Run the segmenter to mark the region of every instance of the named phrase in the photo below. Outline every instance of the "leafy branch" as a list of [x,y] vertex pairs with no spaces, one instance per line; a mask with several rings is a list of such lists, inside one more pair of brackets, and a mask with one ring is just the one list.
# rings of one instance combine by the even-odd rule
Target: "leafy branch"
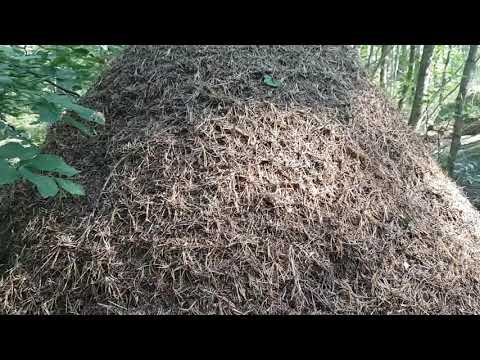
[[[30,140],[27,134],[8,121],[8,117],[17,118],[23,114],[35,114],[39,124],[51,125],[61,121],[77,129],[88,137],[95,133],[91,125],[105,124],[104,115],[94,110],[80,105],[75,101],[81,96],[75,89],[85,88],[104,65],[108,53],[98,50],[99,46],[43,46],[39,47],[4,45],[0,47],[0,108],[2,112],[0,116],[0,186],[11,185],[19,181],[25,181],[31,183],[43,198],[56,196],[60,190],[75,196],[86,195],[83,187],[70,179],[79,174],[78,170],[67,164],[60,156],[41,153],[41,149]],[[78,115],[77,119],[65,115],[66,111]],[[54,90],[61,90],[61,94]]]

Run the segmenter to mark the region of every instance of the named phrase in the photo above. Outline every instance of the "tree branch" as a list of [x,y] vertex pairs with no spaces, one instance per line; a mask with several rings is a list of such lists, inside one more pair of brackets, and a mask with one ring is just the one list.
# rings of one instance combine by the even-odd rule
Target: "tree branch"
[[81,97],[82,96],[73,91],[67,89],[47,79],[44,79],[44,81],[60,89],[65,92],[77,97]]
[[[77,97],[81,97],[81,95],[73,91],[67,89],[57,84],[56,84],[50,80],[46,79],[42,79],[42,81],[46,82],[51,85],[62,90],[63,91]],[[31,71],[32,70],[26,70],[26,72],[27,72],[38,77],[42,77],[42,75]]]

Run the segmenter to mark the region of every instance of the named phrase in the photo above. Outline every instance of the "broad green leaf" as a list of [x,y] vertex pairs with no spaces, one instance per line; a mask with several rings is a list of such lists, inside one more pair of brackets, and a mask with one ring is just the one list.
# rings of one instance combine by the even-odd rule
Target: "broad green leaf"
[[13,183],[18,179],[17,170],[9,164],[6,160],[0,159],[0,185],[12,184]]
[[57,79],[66,80],[74,79],[76,76],[76,71],[71,69],[57,69],[56,72],[56,76],[55,76]]
[[76,128],[83,134],[87,136],[92,136],[96,135],[95,130],[76,120],[71,117],[65,116],[62,120],[67,124]]
[[43,198],[53,197],[58,193],[59,189],[57,183],[50,177],[36,174],[24,167],[20,167],[18,171],[22,177],[35,185],[38,191]]
[[8,85],[12,83],[13,81],[11,77],[7,76],[0,75],[0,85]]
[[1,146],[0,147],[0,159],[11,159],[18,158],[21,160],[26,160],[31,159],[38,155],[39,152],[37,148],[32,146],[28,147],[23,147],[20,143],[16,142],[10,142],[6,144]]
[[72,176],[76,175],[80,172],[64,162],[64,160],[60,157],[55,155],[45,154],[41,154],[33,159],[23,162],[22,165],[30,168],[42,171],[56,172],[60,174],[68,176]]
[[71,90],[72,88],[78,80],[77,77],[77,73],[75,70],[69,69],[58,69],[55,76],[59,85],[63,87]]
[[276,88],[280,86],[281,84],[278,80],[274,80],[271,75],[264,75],[263,78],[263,83],[271,87],[275,87]]
[[73,91],[73,87],[77,79],[62,79],[57,81],[57,84],[68,90],[69,90]]
[[77,104],[73,103],[67,96],[63,96],[55,94],[50,94],[45,98],[49,101],[53,103],[64,107],[77,113],[81,117],[86,120],[98,123],[99,124],[105,124],[105,120],[103,114],[100,113],[93,110]]
[[85,56],[89,55],[89,50],[84,48],[77,48],[72,51],[77,55]]
[[51,124],[57,122],[60,116],[60,110],[53,104],[42,99],[38,102],[31,109],[39,114],[39,121],[42,122]]
[[60,187],[69,193],[73,195],[81,196],[85,196],[85,191],[83,187],[79,184],[72,181],[66,179],[56,178],[55,179],[55,180]]
[[63,63],[68,63],[68,54],[61,52],[60,55],[55,58],[51,63],[52,66],[57,66]]

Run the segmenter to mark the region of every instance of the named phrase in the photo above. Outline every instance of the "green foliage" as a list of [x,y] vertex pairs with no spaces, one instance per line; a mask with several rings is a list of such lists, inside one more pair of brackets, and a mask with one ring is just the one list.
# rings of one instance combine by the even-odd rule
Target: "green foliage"
[[30,182],[35,185],[38,191],[43,198],[53,197],[57,194],[59,189],[55,181],[52,177],[40,175],[34,173],[25,167],[20,167],[18,170],[19,175],[24,179]]
[[85,196],[85,192],[84,188],[80,185],[72,181],[66,179],[56,178],[55,179],[55,180],[60,187],[69,193],[73,195],[81,196]]
[[32,159],[22,162],[22,165],[26,167],[40,171],[56,172],[62,175],[69,176],[73,176],[79,173],[76,169],[66,164],[62,158],[58,156],[54,155],[45,154],[41,154]]
[[21,143],[15,142],[8,142],[0,147],[0,185],[9,185],[14,183],[19,180],[24,180],[34,184],[42,197],[48,197],[55,196],[59,190],[57,184],[59,182],[60,187],[72,195],[80,195],[85,194],[81,186],[72,181],[55,177],[50,173],[55,173],[62,176],[71,177],[80,173],[76,169],[65,163],[61,157],[55,155],[45,154],[41,154],[38,148],[34,146],[25,146]]
[[86,92],[89,86],[96,78],[110,58],[121,50],[121,46],[93,45],[71,46],[28,46],[0,45],[0,185],[9,185],[19,181],[27,181],[34,185],[42,197],[53,197],[62,189],[72,195],[84,196],[85,192],[81,186],[70,180],[57,177],[62,176],[71,177],[77,175],[78,171],[64,162],[62,158],[56,155],[42,154],[40,147],[45,134],[45,128],[60,121],[69,124],[87,136],[95,135],[95,126],[104,124],[105,120],[102,114],[77,103],[77,99]]
[[[446,169],[449,153],[449,145],[455,120],[456,100],[469,49],[469,45],[436,45],[432,57],[425,86],[420,131],[426,131],[429,125],[442,132],[428,134],[443,137],[442,142],[446,144],[435,157],[439,160],[441,166]],[[409,78],[406,76],[410,58],[405,50],[411,46],[394,45],[385,62],[386,81],[384,90],[388,97],[396,104],[405,95],[402,110],[407,114],[411,111],[412,99],[416,84],[416,77],[419,66],[422,49],[417,45],[413,77]],[[480,185],[480,139],[476,140],[465,136],[462,140],[462,144],[455,161],[453,173],[459,184]],[[465,125],[478,121],[480,117],[480,72],[477,64],[477,71],[469,88],[469,93],[466,98],[463,113]],[[375,71],[380,59],[381,45],[362,45],[360,51],[362,61],[373,82],[380,84],[379,70]]]
[[[440,109],[443,105],[454,101],[456,96],[467,54],[468,46],[462,45],[436,45],[432,58],[428,74],[424,98],[424,107],[423,116],[424,120],[432,119],[436,118]],[[387,56],[385,65],[387,74],[386,85],[386,92],[394,101],[398,101],[402,95],[402,89],[406,86],[410,95],[406,98],[410,106],[412,99],[411,95],[415,87],[416,73],[420,59],[421,50],[418,45],[414,76],[410,79],[406,79],[409,58],[405,49],[404,45],[394,45],[392,50]],[[371,75],[374,82],[379,83],[379,70],[374,74],[372,73],[379,61],[380,51],[381,46],[377,45],[361,45],[361,59],[366,66],[368,65],[367,72]]]
[[0,185],[13,184],[18,178],[17,170],[13,167],[11,166],[9,162],[3,159],[0,159]]
[[34,146],[24,146],[19,143],[15,142],[8,142],[0,147],[0,159],[13,159],[18,158],[21,160],[25,160],[32,159],[39,154],[39,149]]

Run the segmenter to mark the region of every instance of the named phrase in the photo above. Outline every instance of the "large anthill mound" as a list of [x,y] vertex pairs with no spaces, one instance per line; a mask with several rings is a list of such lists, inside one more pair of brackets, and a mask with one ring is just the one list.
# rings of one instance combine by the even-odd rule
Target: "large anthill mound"
[[[132,46],[113,64],[83,101],[106,114],[107,124],[94,139],[84,139],[70,129],[56,128],[50,136],[49,150],[61,154],[80,170],[89,195],[84,200],[60,199],[32,202],[32,193],[26,188],[18,188],[10,202],[11,212],[2,216],[9,225],[1,234],[9,244],[3,257],[4,267],[0,282],[0,308],[2,313],[125,313],[194,314],[397,313],[480,313],[479,214],[431,160],[428,152],[402,119],[363,77],[350,47],[272,47]],[[266,73],[282,83],[277,89],[264,84],[261,79]]]

